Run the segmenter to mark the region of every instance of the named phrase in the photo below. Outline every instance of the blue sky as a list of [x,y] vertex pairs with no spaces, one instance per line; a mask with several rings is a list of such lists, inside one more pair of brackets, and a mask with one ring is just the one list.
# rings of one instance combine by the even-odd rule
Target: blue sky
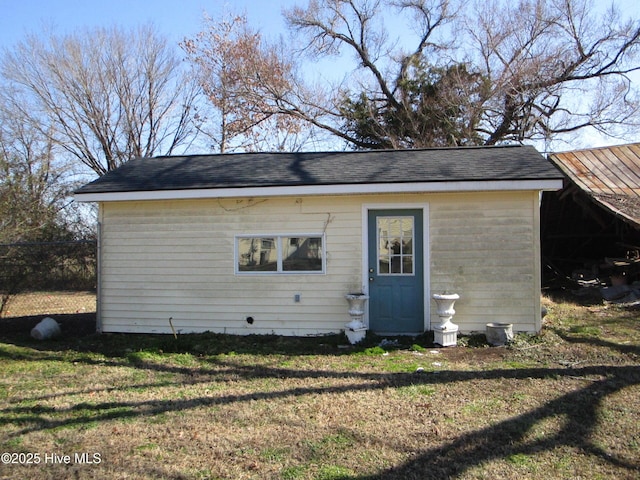
[[[119,25],[130,27],[148,23],[152,23],[172,40],[178,42],[197,33],[202,26],[203,11],[215,16],[226,10],[234,12],[246,12],[251,25],[258,28],[267,36],[284,33],[285,29],[281,13],[283,7],[290,7],[297,4],[306,4],[307,0],[0,0],[0,48],[9,48],[24,37],[28,33],[36,33],[44,26],[52,26],[60,33],[86,27],[105,25]],[[624,12],[637,16],[640,12],[637,0],[615,0]],[[595,0],[594,4],[600,7],[610,4],[610,0]]]
[[[298,4],[305,5],[308,0],[0,0],[0,51],[5,48],[9,49],[24,38],[27,33],[36,33],[44,27],[53,28],[56,33],[64,33],[87,27],[120,25],[128,28],[150,23],[154,24],[158,31],[177,44],[185,38],[191,38],[202,28],[203,14],[206,10],[213,18],[226,11],[233,12],[246,12],[251,25],[268,37],[286,33],[281,13],[282,9]],[[640,16],[640,9],[637,0],[614,0],[626,15]],[[330,71],[337,72],[341,65],[333,58],[332,68],[319,66],[316,74],[327,75]],[[611,0],[593,0],[598,9],[610,5]],[[601,143],[602,139],[592,138],[586,141],[591,144]],[[604,143],[612,143],[611,139],[606,139]],[[633,75],[634,82],[640,75]],[[348,61],[344,68],[352,66]],[[387,18],[388,23],[394,19]]]
[[217,0],[0,0],[0,48],[8,48],[24,38],[27,33],[36,33],[44,26],[53,26],[56,32],[62,33],[84,27],[121,25],[127,27],[132,27],[143,24],[153,23],[159,31],[177,43],[185,37],[191,37],[201,29],[204,10],[214,16],[226,9],[233,12],[246,12],[251,24],[267,35],[276,35],[285,30],[281,14],[282,8],[301,3],[294,0],[235,0],[231,1]]

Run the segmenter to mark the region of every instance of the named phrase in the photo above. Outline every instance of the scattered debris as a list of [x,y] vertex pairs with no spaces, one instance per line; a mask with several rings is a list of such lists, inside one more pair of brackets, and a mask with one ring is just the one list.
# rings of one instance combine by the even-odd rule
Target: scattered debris
[[633,306],[640,305],[640,258],[634,258],[622,259],[606,258],[594,265],[590,271],[579,269],[573,271],[571,278],[565,277],[564,281],[565,285],[576,297],[593,299],[600,298],[606,302],[626,306]]
[[631,285],[624,285],[626,284],[607,286],[609,287],[603,287],[599,289],[601,295],[604,300],[612,303],[621,304],[631,304],[640,303],[640,282],[635,282]]

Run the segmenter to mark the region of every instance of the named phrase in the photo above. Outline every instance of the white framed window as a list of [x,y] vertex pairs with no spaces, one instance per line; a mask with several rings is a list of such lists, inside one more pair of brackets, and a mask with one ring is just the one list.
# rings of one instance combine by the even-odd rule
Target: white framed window
[[325,264],[324,234],[265,234],[261,235],[235,235],[235,274],[320,274],[325,273],[326,262]]

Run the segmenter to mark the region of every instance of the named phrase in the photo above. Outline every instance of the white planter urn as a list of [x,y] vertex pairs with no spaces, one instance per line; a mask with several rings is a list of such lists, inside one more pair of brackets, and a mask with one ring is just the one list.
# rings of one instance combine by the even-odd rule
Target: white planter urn
[[348,312],[351,318],[351,321],[345,325],[345,333],[350,343],[355,344],[361,341],[366,335],[367,328],[363,321],[365,310],[365,302],[370,298],[366,294],[349,294],[345,295],[345,298],[348,302]]
[[443,347],[457,345],[457,339],[458,325],[454,324],[451,320],[455,312],[454,307],[455,301],[460,298],[458,294],[445,294],[434,294],[432,297],[436,303],[437,309],[437,313],[440,318],[440,324],[433,327],[434,333],[434,343]]

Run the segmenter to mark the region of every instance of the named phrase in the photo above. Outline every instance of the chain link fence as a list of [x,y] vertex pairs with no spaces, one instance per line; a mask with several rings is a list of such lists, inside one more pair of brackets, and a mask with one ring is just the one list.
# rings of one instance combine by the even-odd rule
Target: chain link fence
[[96,281],[97,245],[95,239],[75,241],[0,244],[0,317],[20,317],[25,316],[96,312]]

